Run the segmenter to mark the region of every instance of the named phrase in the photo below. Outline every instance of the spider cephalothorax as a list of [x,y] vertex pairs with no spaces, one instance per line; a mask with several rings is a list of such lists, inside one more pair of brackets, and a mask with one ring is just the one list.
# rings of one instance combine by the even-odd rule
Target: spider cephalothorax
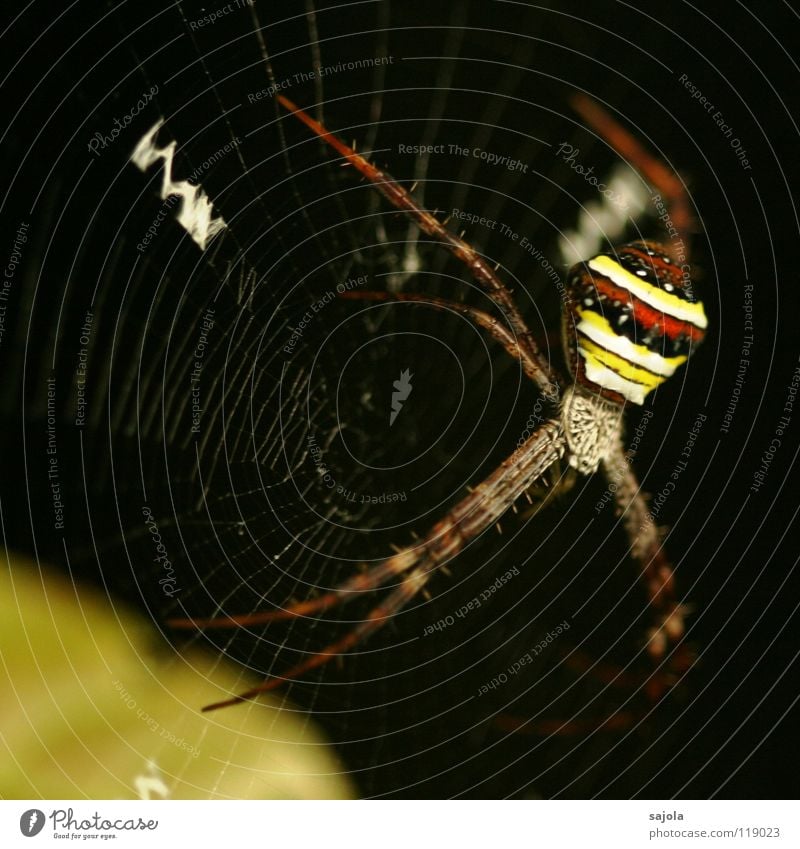
[[[423,537],[335,586],[320,587],[318,596],[283,607],[233,615],[219,609],[211,617],[169,620],[175,628],[239,628],[320,614],[365,592],[388,586],[385,598],[345,635],[295,664],[280,677],[269,678],[260,686],[205,708],[212,709],[249,699],[324,664],[360,643],[418,595],[433,575],[493,525],[563,457],[580,473],[589,474],[601,469],[612,486],[619,517],[629,537],[631,557],[639,564],[653,613],[653,625],[647,632],[646,651],[659,662],[673,646],[672,669],[680,668],[684,608],[676,594],[672,569],[663,551],[661,531],[653,521],[622,442],[622,418],[626,402],[639,404],[683,363],[702,337],[707,324],[702,304],[696,299],[684,262],[679,267],[667,248],[655,242],[638,242],[595,256],[571,270],[563,323],[564,345],[573,385],[560,378],[540,350],[512,294],[485,257],[432,213],[420,206],[409,191],[281,94],[276,100],[363,175],[393,206],[411,216],[422,232],[445,248],[464,264],[506,321],[465,303],[415,293],[370,291],[344,292],[341,297],[360,301],[405,302],[461,314],[488,333],[512,357],[549,402],[559,406],[492,472],[463,496]],[[672,177],[596,104],[578,96],[573,104],[589,123],[618,150],[625,150],[673,202],[673,220],[680,235],[688,232],[691,216],[680,182]],[[666,675],[654,678],[648,692],[655,698]]]

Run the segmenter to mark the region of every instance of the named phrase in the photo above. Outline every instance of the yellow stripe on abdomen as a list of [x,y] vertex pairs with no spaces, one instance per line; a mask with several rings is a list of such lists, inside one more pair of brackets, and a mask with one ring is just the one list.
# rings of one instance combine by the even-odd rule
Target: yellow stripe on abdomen
[[647,388],[648,393],[666,380],[666,376],[656,374],[632,364],[627,360],[597,345],[587,338],[579,338],[578,347],[579,351],[587,361],[591,358],[610,369],[620,376],[626,379],[642,385]]
[[590,260],[588,264],[590,269],[601,274],[618,286],[627,290],[644,302],[673,318],[690,323],[703,330],[707,327],[707,319],[702,304],[689,302],[675,295],[665,292],[630,273],[611,257],[600,255]]
[[628,362],[664,377],[670,377],[678,366],[686,362],[687,356],[664,357],[642,345],[635,344],[623,335],[615,333],[607,319],[592,310],[579,308],[575,311],[581,319],[576,328],[579,333]]

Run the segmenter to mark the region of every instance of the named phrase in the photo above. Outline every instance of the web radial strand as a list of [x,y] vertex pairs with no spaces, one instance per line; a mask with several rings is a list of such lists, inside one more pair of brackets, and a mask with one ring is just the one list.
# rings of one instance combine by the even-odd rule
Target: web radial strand
[[[428,9],[420,29],[420,4],[361,4],[352,18],[334,4],[309,3],[292,15],[259,1],[199,27],[196,6],[116,8],[119,48],[129,59],[120,99],[135,104],[145,90],[158,89],[132,125],[92,165],[113,187],[116,211],[100,203],[63,304],[65,322],[80,329],[89,302],[96,315],[91,364],[96,386],[83,435],[72,448],[91,523],[68,542],[76,570],[97,571],[122,596],[146,607],[159,627],[174,618],[242,617],[243,628],[168,635],[177,645],[207,645],[239,662],[246,682],[282,674],[362,621],[380,598],[368,596],[342,608],[265,624],[245,617],[317,599],[425,533],[548,419],[550,408],[507,347],[514,343],[508,320],[454,257],[337,164],[324,144],[286,119],[275,99],[282,92],[392,173],[415,197],[479,252],[507,285],[546,360],[560,366],[557,339],[565,270],[559,247],[565,228],[577,226],[576,201],[592,189],[554,154],[552,140],[577,131],[568,113],[566,86],[541,84],[553,70],[546,42],[592,45],[592,32],[559,29],[558,18],[520,7],[524,25],[490,20],[480,6]],[[558,570],[565,551],[595,549],[568,506],[526,523],[499,514],[502,536],[490,522],[448,577],[442,569],[396,618],[341,666],[312,670],[304,684],[287,687],[288,696],[325,717],[336,742],[362,741],[354,762],[367,763],[385,746],[389,763],[427,716],[450,710],[457,733],[473,730],[492,710],[461,707],[466,686],[480,686],[495,651],[510,652],[570,610],[583,588]],[[54,354],[62,385],[72,387],[75,351],[53,325],[37,369],[43,376]],[[419,304],[338,298],[367,290],[427,295],[464,306],[446,314]],[[420,634],[485,592],[494,600],[473,608],[443,644]],[[582,150],[610,171],[617,164],[601,144],[583,140]],[[562,692],[556,659],[542,668],[543,688]],[[399,766],[374,786],[397,789],[406,781]],[[167,553],[175,584],[153,548],[153,526]],[[505,328],[493,336],[475,328],[476,314]],[[63,421],[74,420],[73,397],[58,397]],[[556,462],[541,490],[565,477]],[[459,681],[436,691],[453,668]],[[47,411],[40,390],[30,409]]]

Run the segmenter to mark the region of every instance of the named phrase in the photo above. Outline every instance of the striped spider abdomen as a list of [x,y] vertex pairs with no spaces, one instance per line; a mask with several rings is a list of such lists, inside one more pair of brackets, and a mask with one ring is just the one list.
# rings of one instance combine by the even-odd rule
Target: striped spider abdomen
[[649,241],[629,243],[614,251],[605,252],[573,267],[568,276],[569,301],[564,312],[563,328],[565,351],[570,371],[576,382],[591,393],[618,404],[629,402],[641,405],[649,393],[668,378],[681,366],[704,337],[707,321],[702,302],[697,297],[686,265],[679,266],[664,245]]
[[[168,625],[180,629],[242,628],[320,615],[370,591],[386,590],[385,595],[341,637],[305,655],[280,675],[269,675],[262,684],[203,708],[211,710],[249,700],[300,677],[351,650],[379,630],[424,589],[428,581],[492,526],[562,458],[581,474],[592,474],[602,467],[629,537],[631,557],[640,565],[654,614],[646,651],[659,662],[673,646],[672,670],[685,670],[688,654],[682,646],[684,607],[675,594],[672,569],[663,551],[661,533],[650,516],[644,495],[624,450],[622,438],[625,402],[643,404],[647,395],[684,363],[704,334],[707,322],[702,303],[696,298],[686,263],[657,242],[636,242],[596,256],[570,270],[563,322],[564,349],[574,384],[568,386],[542,354],[511,292],[486,257],[415,200],[411,191],[334,135],[324,125],[282,95],[276,96],[279,103],[373,185],[395,208],[409,216],[424,234],[454,254],[508,321],[505,327],[491,314],[468,304],[412,292],[361,291],[341,293],[348,301],[407,302],[459,313],[484,330],[510,354],[547,399],[559,405],[484,480],[468,490],[428,532],[404,547],[391,546],[392,553],[333,585],[326,583],[305,599],[234,615],[220,609],[211,616],[171,618]],[[578,97],[573,104],[599,132],[633,155],[646,173],[664,178],[656,163],[599,107]],[[688,233],[691,217],[679,188],[670,187],[680,232]],[[649,695],[656,700],[668,684],[654,677]]]

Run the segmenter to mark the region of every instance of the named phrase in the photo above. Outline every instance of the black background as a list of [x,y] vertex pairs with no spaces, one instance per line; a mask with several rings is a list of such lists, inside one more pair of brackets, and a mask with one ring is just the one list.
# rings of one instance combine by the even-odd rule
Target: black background
[[[567,103],[572,90],[586,90],[686,179],[700,224],[692,256],[712,328],[702,349],[674,383],[659,391],[636,466],[650,492],[663,488],[699,412],[708,415],[690,461],[661,517],[681,589],[693,610],[689,638],[699,662],[664,702],[652,711],[636,685],[609,688],[549,657],[526,678],[479,700],[472,695],[578,607],[569,643],[602,664],[631,663],[631,675],[647,675],[639,644],[649,619],[611,509],[595,514],[603,482],[583,481],[526,523],[509,516],[503,538],[490,533],[430,585],[433,601],[416,604],[355,657],[287,688],[293,701],[322,721],[366,796],[791,797],[797,794],[797,500],[794,481],[800,408],[796,409],[759,492],[749,488],[774,435],[798,358],[796,57],[797,12],[782,2],[754,10],[733,4],[553,4],[381,2],[308,10],[256,6],[276,80],[291,79],[320,56],[324,66],[383,54],[396,57],[383,77],[370,70],[332,73],[321,88],[294,81],[286,94],[302,105],[323,102],[327,125],[367,147],[400,179],[411,180],[417,161],[397,148],[425,140],[477,145],[481,126],[496,124],[489,146],[531,164],[523,177],[483,166],[468,174],[454,157],[432,158],[424,191],[428,207],[470,209],[511,223],[555,259],[558,231],[570,228],[593,191],[546,147],[569,141],[604,174],[619,158],[582,127]],[[408,226],[267,97],[249,104],[246,96],[270,84],[249,9],[237,9],[209,28],[190,28],[211,6],[82,3],[56,14],[35,3],[4,34],[6,134],[3,139],[3,254],[10,254],[19,222],[32,222],[2,340],[2,514],[6,545],[54,561],[147,610],[166,651],[188,639],[163,628],[169,614],[251,609],[308,592],[308,585],[422,533],[467,484],[479,482],[512,448],[537,397],[503,354],[455,321],[432,311],[398,311],[374,324],[350,305],[335,304],[289,364],[281,354],[287,330],[315,296],[349,275],[368,273],[375,289],[401,253]],[[175,173],[186,175],[237,134],[241,153],[204,172],[201,183],[231,227],[203,256],[170,216],[141,256],[135,246],[158,212],[157,180],[127,163],[134,144],[160,115],[180,146]],[[173,398],[182,350],[228,267],[244,256],[260,280],[250,305],[223,286],[214,352],[206,363],[251,400],[207,421],[202,468],[211,508],[199,509],[194,442]],[[331,448],[330,467],[355,490],[400,492],[434,475],[416,497],[389,510],[336,504],[335,526],[314,518],[287,480],[283,450],[303,450],[309,416],[319,434],[339,417],[347,423],[350,443]],[[282,633],[208,634],[211,643],[261,674],[297,661],[297,651],[320,647],[342,628],[301,621]],[[558,327],[558,300],[540,269],[505,238],[473,227],[466,236],[509,274],[531,325],[540,334]],[[58,380],[59,445],[67,518],[65,533],[54,533],[46,483],[45,378],[53,372]],[[184,587],[177,606],[159,591],[140,517],[142,502],[151,505],[178,561]],[[468,277],[451,257],[422,244],[423,272],[406,283],[409,290],[464,296]],[[74,427],[74,381],[79,329],[96,288],[88,425]],[[589,724],[623,709],[637,715],[633,728],[560,737],[536,732],[536,724],[578,711]],[[521,573],[483,608],[436,635],[415,640],[429,623],[449,614],[513,566]],[[752,283],[755,327],[751,361],[728,434],[720,431],[739,370],[745,284]],[[86,148],[155,83],[160,94],[99,158]],[[400,432],[385,433],[391,382],[410,363],[416,382]],[[297,536],[321,554],[289,549],[300,570],[273,580],[257,550],[274,551]],[[747,171],[713,119],[679,81],[683,73],[710,99],[747,152]],[[432,445],[428,455],[393,473],[370,471],[368,464],[401,465]],[[535,718],[527,729],[510,735],[498,717]],[[302,488],[315,480],[307,461],[292,479]],[[329,495],[312,487],[310,502],[324,513]],[[399,246],[375,244],[378,221]]]

